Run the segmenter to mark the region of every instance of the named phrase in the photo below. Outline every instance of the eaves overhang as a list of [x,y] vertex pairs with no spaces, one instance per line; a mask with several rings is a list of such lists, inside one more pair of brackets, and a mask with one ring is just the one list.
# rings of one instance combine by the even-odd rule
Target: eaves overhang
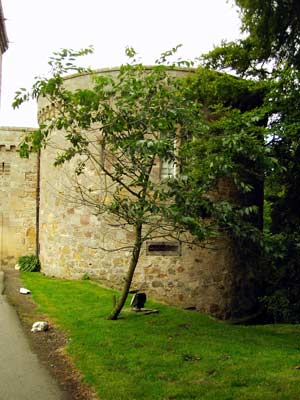
[[0,48],[2,55],[8,48],[8,38],[5,25],[5,20],[2,5],[1,0],[0,1]]

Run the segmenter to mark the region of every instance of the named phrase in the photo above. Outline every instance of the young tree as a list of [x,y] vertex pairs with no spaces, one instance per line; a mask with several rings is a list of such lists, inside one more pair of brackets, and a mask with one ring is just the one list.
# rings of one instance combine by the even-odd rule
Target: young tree
[[[176,53],[177,47],[163,54],[153,67],[146,67],[136,61],[134,49],[128,48],[127,53],[132,62],[121,66],[117,76],[94,75],[92,88],[69,91],[64,83],[63,75],[72,72],[92,72],[75,66],[74,59],[90,51],[63,50],[54,54],[49,63],[52,69],[51,78],[38,78],[29,92],[22,88],[16,95],[13,106],[17,107],[31,97],[44,97],[54,112],[41,124],[40,128],[25,138],[21,148],[21,154],[26,157],[32,145],[34,151],[49,145],[50,140],[59,132],[64,136],[64,147],[57,154],[55,164],[60,165],[69,162],[75,173],[74,184],[80,203],[90,208],[97,215],[102,214],[114,217],[114,225],[130,231],[133,235],[133,242],[130,246],[131,256],[121,295],[109,318],[116,319],[125,303],[143,244],[146,240],[160,238],[171,239],[198,245],[221,232],[234,237],[235,241],[241,241],[240,248],[244,247],[245,240],[253,242],[259,238],[259,194],[262,180],[261,171],[265,159],[264,148],[261,144],[261,133],[265,112],[257,113],[256,106],[262,102],[263,88],[254,82],[239,79],[202,68],[191,71],[184,69],[184,75],[178,66],[189,66],[187,62],[168,63],[169,57]],[[230,198],[217,197],[218,186],[222,180],[228,180],[236,194]],[[169,166],[169,176],[162,180],[156,173],[159,161]],[[91,179],[91,169],[98,179]]]
[[[185,146],[181,146],[188,138],[200,136],[207,130],[201,104],[194,98],[190,98],[182,80],[176,78],[175,64],[164,65],[167,58],[177,52],[175,47],[172,51],[164,53],[152,68],[148,68],[136,62],[134,49],[127,49],[127,54],[133,63],[121,66],[117,77],[93,75],[93,88],[69,91],[64,84],[63,75],[70,72],[86,72],[74,65],[74,58],[86,54],[89,50],[78,51],[64,50],[54,54],[49,63],[52,69],[51,78],[37,78],[31,91],[21,90],[16,94],[14,106],[18,107],[29,98],[45,97],[55,112],[52,117],[42,123],[37,131],[33,132],[25,138],[21,148],[21,154],[26,157],[32,144],[35,150],[47,146],[49,140],[58,130],[64,134],[65,146],[57,155],[55,164],[60,165],[71,161],[76,177],[76,184],[81,203],[93,209],[93,213],[113,216],[116,225],[132,232],[134,239],[130,247],[131,255],[122,293],[108,319],[116,319],[125,303],[139,258],[142,245],[146,240],[157,238],[175,239],[192,243],[205,239],[215,234],[215,222],[211,217],[212,202],[207,195],[208,184],[199,185],[192,176],[184,175],[184,170],[188,164]],[[174,174],[162,180],[154,174],[155,164],[160,161],[173,165]],[[92,165],[93,170],[104,173],[95,186],[89,181],[87,172]]]

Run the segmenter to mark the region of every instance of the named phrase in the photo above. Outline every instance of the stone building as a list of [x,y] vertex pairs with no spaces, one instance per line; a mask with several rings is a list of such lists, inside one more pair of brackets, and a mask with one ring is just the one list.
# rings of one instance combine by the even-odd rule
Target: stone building
[[[127,268],[129,255],[127,251],[107,252],[102,248],[116,248],[130,244],[131,235],[128,231],[112,229],[106,218],[92,215],[90,210],[73,202],[69,185],[70,169],[68,165],[59,168],[52,166],[57,146],[62,145],[58,132],[52,132],[56,142],[54,146],[49,146],[38,155],[32,154],[29,160],[19,159],[16,151],[22,132],[13,128],[0,128],[0,157],[1,251],[1,265],[14,265],[17,256],[34,252],[38,249],[43,272],[51,276],[70,278],[82,278],[84,274],[89,274],[105,286],[119,288]],[[134,278],[133,287],[144,291],[150,296],[167,303],[200,310],[224,318],[231,318],[242,315],[251,309],[253,300],[245,270],[241,268],[234,244],[226,237],[219,237],[211,247],[198,247],[190,248],[187,244],[171,243],[165,241],[145,243]],[[65,83],[69,89],[85,88],[90,85],[90,74],[78,74],[66,78]],[[43,99],[39,100],[39,119],[41,123],[53,111]],[[224,182],[220,190],[219,196],[230,196],[232,188]],[[118,70],[101,70],[101,74],[116,74]]]
[[5,26],[5,21],[2,7],[1,0],[0,1],[0,100],[1,98],[1,90],[2,70],[2,56],[4,53],[8,48],[8,39]]
[[0,233],[0,264],[1,268],[15,264],[18,257],[25,254],[34,253],[36,246],[36,216],[37,158],[36,154],[31,154],[29,159],[21,159],[17,151],[17,147],[25,130],[18,128],[0,128]]

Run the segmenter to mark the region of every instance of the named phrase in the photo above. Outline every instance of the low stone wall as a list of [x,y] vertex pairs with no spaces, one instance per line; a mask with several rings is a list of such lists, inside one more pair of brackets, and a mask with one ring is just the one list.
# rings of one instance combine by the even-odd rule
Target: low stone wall
[[37,178],[36,174],[37,162],[37,158],[36,154],[32,154],[29,159],[21,159],[17,150],[19,142],[26,129],[2,127],[0,130],[0,259],[1,267],[15,264],[18,257],[27,254],[31,254],[35,252],[35,244],[36,230],[35,226],[36,218],[36,192]]

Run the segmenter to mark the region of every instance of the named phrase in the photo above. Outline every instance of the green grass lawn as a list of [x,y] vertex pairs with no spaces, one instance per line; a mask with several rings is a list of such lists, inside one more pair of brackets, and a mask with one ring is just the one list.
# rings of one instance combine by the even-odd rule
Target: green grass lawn
[[101,400],[152,400],[195,399],[226,400],[233,399],[300,400],[300,370],[294,367],[300,364],[300,325],[234,326],[216,321],[196,312],[186,311],[147,301],[147,307],[154,307],[159,310],[159,314],[141,315],[134,313],[122,313],[119,321],[109,321],[105,319],[112,307],[112,295],[116,292],[102,288],[90,281],[70,281],[47,278],[37,273],[22,273],[22,279],[27,288],[31,290],[34,299],[39,305],[38,311],[44,312],[59,326],[64,330],[69,338],[68,351],[71,355],[77,367],[83,374],[85,381],[95,389]]

